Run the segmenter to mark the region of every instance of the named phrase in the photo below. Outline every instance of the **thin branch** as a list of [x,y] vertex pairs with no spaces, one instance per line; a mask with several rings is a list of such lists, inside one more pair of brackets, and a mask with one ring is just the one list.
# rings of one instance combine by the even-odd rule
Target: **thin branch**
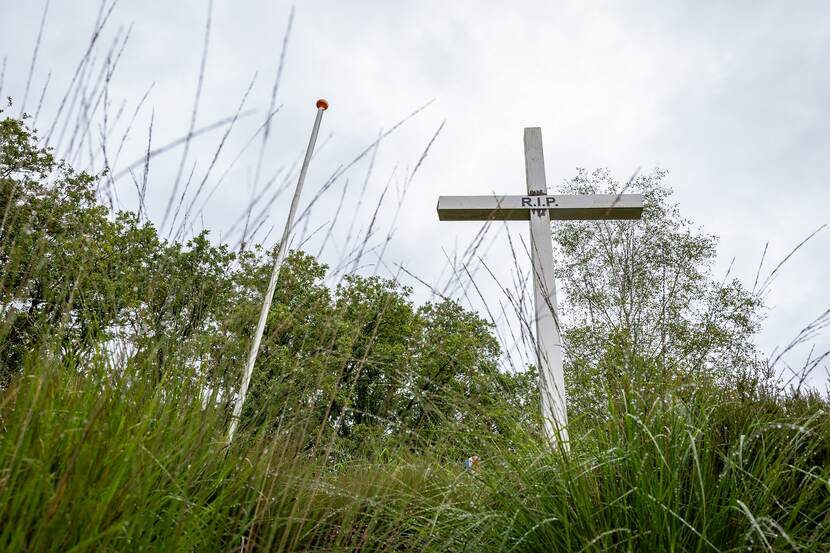
[[35,44],[29,70],[21,104],[20,113],[21,118],[25,110],[25,106],[34,72],[43,34],[46,19],[50,4],[50,0],[46,0],[43,11]]

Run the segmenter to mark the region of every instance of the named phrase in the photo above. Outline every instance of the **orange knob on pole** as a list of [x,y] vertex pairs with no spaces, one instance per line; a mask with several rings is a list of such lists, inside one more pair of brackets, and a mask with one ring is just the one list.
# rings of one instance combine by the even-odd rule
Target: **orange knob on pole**
[[243,374],[243,378],[237,396],[233,410],[226,443],[231,443],[239,423],[243,407],[247,394],[270,308],[282,265],[284,261],[302,188],[315,146],[323,113],[329,106],[328,102],[324,99],[319,99],[316,104],[318,111],[316,115],[305,156],[291,203],[283,232],[275,258],[270,280],[265,295],[258,323]]

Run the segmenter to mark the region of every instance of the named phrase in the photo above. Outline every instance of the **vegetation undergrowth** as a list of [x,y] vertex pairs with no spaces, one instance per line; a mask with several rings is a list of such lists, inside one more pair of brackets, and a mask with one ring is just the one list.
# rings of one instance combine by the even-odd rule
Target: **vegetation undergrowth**
[[[0,121],[0,253],[2,257],[0,349],[0,547],[4,550],[395,551],[824,551],[830,548],[830,430],[826,399],[805,388],[780,386],[751,346],[761,300],[738,283],[712,280],[704,269],[714,253],[714,238],[696,235],[670,204],[659,170],[633,183],[648,199],[642,227],[611,223],[594,233],[574,222],[554,236],[574,280],[566,281],[572,325],[566,328],[571,451],[551,450],[541,428],[534,368],[514,373],[499,371],[500,348],[491,323],[448,299],[415,306],[407,289],[395,281],[350,274],[333,287],[325,283],[326,268],[309,255],[294,251],[280,280],[238,439],[226,443],[229,414],[271,260],[261,248],[235,252],[200,235],[184,244],[160,238],[153,225],[130,213],[110,214],[95,199],[97,176],[78,173],[53,158],[21,120]],[[570,185],[579,191],[615,186],[606,174],[580,172]],[[483,461],[466,471],[463,460],[474,453]],[[638,250],[652,252],[642,263],[630,263]]]
[[482,452],[483,462],[472,474],[463,470],[459,460],[402,450],[378,454],[376,460],[354,459],[337,464],[261,433],[248,433],[228,448],[225,441],[227,415],[204,399],[199,385],[183,380],[167,380],[160,388],[135,373],[110,374],[110,367],[96,366],[81,374],[41,363],[20,377],[3,395],[0,449],[3,550],[394,550],[639,551],[824,550],[830,541],[830,453],[830,428],[823,401],[805,396],[784,401],[720,399],[715,403],[700,389],[686,397],[628,395],[610,404],[606,422],[573,433],[571,453],[551,453],[540,438],[516,429],[509,440]]

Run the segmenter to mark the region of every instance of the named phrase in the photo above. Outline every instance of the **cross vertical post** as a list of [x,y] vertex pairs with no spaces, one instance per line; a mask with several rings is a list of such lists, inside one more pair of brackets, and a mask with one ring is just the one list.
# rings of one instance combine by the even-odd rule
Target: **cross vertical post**
[[[567,452],[569,448],[561,334],[558,316],[549,209],[530,210],[530,241],[534,290],[534,318],[536,334],[536,349],[541,409],[545,430],[554,447],[559,443]],[[524,129],[525,167],[528,196],[547,195],[547,189],[541,131],[538,127]]]
[[563,348],[558,314],[550,224],[552,220],[616,220],[639,219],[643,211],[643,195],[618,193],[547,195],[541,128],[535,127],[524,129],[524,140],[527,195],[453,196],[439,196],[437,211],[440,221],[529,221],[531,236],[530,244],[534,287],[534,304],[535,344],[539,382],[541,410],[545,432],[554,449],[569,450],[567,423],[566,396],[563,366]]

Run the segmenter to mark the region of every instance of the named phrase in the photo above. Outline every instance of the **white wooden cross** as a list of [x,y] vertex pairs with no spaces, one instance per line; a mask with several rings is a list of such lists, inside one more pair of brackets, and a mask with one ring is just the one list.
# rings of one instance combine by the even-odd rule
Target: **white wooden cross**
[[642,195],[630,194],[547,195],[541,128],[524,128],[524,140],[527,194],[523,196],[440,196],[437,209],[441,221],[525,220],[530,222],[532,268],[534,285],[536,340],[536,348],[542,415],[546,432],[554,448],[559,442],[565,449],[569,449],[561,338],[557,308],[550,220],[640,219],[643,207]]

